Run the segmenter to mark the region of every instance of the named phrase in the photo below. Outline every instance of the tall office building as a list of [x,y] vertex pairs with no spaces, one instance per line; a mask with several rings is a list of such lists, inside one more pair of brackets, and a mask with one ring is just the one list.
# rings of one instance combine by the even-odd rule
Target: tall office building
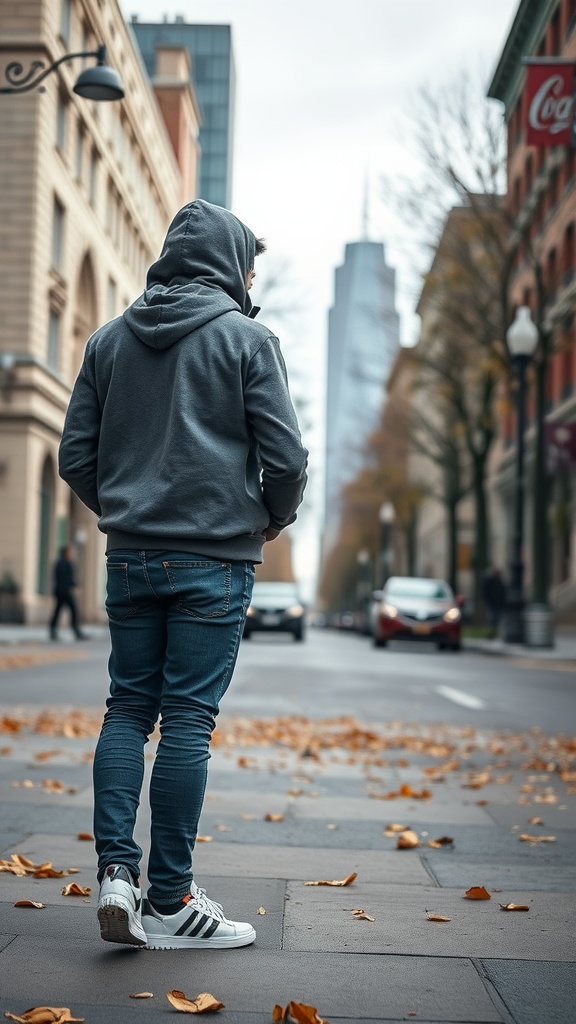
[[385,263],[384,244],[366,240],[346,245],[344,264],[336,269],[334,305],[329,312],[326,429],[325,510],[324,551],[328,552],[337,541],[340,525],[342,487],[354,478],[364,463],[364,445],[370,433],[377,425],[384,396],[384,385],[399,344],[399,318],[395,309],[395,271]]
[[230,25],[223,24],[188,24],[182,16],[177,16],[172,24],[166,19],[161,23],[142,23],[133,15],[131,26],[149,75],[153,78],[156,68],[155,51],[158,46],[170,46],[185,47],[191,55],[191,81],[200,106],[201,122],[199,139],[201,154],[197,196],[210,202],[227,208],[231,207],[231,196],[235,87],[235,74]]

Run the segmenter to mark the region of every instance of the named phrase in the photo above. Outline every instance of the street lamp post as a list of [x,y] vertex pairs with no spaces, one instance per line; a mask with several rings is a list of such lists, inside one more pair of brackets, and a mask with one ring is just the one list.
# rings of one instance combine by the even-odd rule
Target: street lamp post
[[526,369],[535,351],[538,341],[538,330],[532,320],[529,307],[522,306],[517,309],[515,319],[507,332],[508,348],[516,369],[518,382],[517,403],[517,436],[514,523],[510,572],[510,585],[506,611],[505,640],[512,643],[524,643],[524,573],[523,550],[524,539],[525,453],[525,411]]
[[379,517],[381,528],[381,587],[383,588],[391,573],[392,561],[392,531],[395,518],[395,510],[393,504],[388,501],[380,505],[379,513]]
[[106,64],[106,47],[102,44],[96,51],[85,51],[65,54],[46,68],[43,61],[34,60],[26,71],[19,61],[12,61],[5,67],[5,79],[9,83],[9,87],[0,87],[0,94],[18,94],[30,91],[39,86],[42,81],[62,64],[73,59],[93,57],[97,59],[96,66],[87,68],[81,72],[73,88],[75,93],[84,98],[97,101],[113,101],[122,99],[125,94],[121,79],[117,72]]

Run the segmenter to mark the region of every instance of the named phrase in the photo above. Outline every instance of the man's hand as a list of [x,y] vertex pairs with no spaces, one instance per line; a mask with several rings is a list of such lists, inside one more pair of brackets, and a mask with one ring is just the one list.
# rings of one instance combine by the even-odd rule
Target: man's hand
[[280,531],[271,527],[267,527],[264,533],[265,542],[273,541],[280,535]]

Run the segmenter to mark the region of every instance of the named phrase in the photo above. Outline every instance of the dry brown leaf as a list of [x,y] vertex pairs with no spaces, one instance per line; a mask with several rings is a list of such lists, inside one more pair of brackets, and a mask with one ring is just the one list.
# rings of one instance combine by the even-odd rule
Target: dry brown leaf
[[500,903],[500,908],[505,911],[529,911],[530,907],[528,905],[524,905],[511,903],[504,905]]
[[187,1013],[196,1014],[223,1009],[224,1005],[209,993],[201,993],[192,1000],[186,997],[184,993],[179,990],[172,990],[166,994],[169,1001],[177,1010]]
[[24,907],[29,908],[44,909],[46,905],[44,903],[31,900],[27,899],[22,899],[14,903],[14,907]]
[[325,1019],[320,1017],[316,1007],[305,1004],[290,1001],[288,1008],[289,1014],[297,1024],[331,1024]]
[[426,915],[428,920],[432,922],[440,922],[442,923],[451,921],[452,920],[448,917],[432,913],[425,910]]
[[487,900],[491,899],[491,896],[484,886],[473,886],[465,892],[465,898],[473,900]]
[[213,836],[209,835],[197,835],[196,838],[196,842],[209,842],[213,841]]
[[65,789],[64,783],[59,780],[49,779],[44,779],[42,783],[43,788],[53,793],[60,794],[64,793]]
[[429,847],[434,848],[440,848],[446,845],[453,845],[454,841],[453,837],[443,836],[436,839],[430,840],[425,844]]
[[153,997],[153,992],[142,992],[134,993],[130,994],[129,998],[136,999],[145,999]]
[[271,813],[269,812],[264,815],[264,821],[277,822],[284,820],[285,815],[280,813]]
[[287,1020],[288,1007],[281,1007],[279,1004],[275,1004],[272,1013],[272,1018],[273,1024],[277,1024]]
[[257,913],[258,915],[263,916],[266,914],[266,911],[264,907],[259,907]]
[[557,841],[555,836],[534,836],[527,834],[522,834],[518,837],[520,841],[534,843],[549,843]]
[[51,862],[47,862],[40,865],[34,870],[33,875],[34,878],[61,878],[66,876],[67,872],[63,870],[57,870],[53,868]]
[[342,880],[334,880],[330,881],[326,880],[308,881],[304,882],[305,885],[310,886],[319,886],[323,885],[330,886],[347,886],[353,883],[357,876],[357,873],[352,873]]
[[87,832],[81,832],[77,834],[77,840],[84,841],[94,841],[94,837],[91,833]]
[[397,839],[397,849],[409,849],[418,847],[421,844],[418,836],[412,829],[408,829],[400,834]]
[[69,1022],[83,1022],[85,1018],[76,1018],[72,1016],[69,1008],[65,1007],[59,1008],[44,1006],[42,1007],[34,1007],[25,1011],[20,1015],[15,1015],[7,1011],[5,1012],[4,1016],[21,1024],[69,1024]]
[[81,887],[78,883],[74,882],[73,883],[69,883],[62,888],[62,895],[65,896],[77,895],[81,896],[85,896],[91,893],[91,887]]
[[385,832],[395,833],[399,833],[404,832],[408,829],[408,826],[395,823],[390,823],[385,826]]
[[528,824],[535,825],[543,825],[544,823],[542,818],[536,816],[528,819]]
[[369,915],[362,909],[353,909],[351,912],[354,917],[358,919],[365,920],[372,922],[376,919]]
[[42,762],[47,760],[55,756],[57,756],[62,752],[58,749],[53,749],[37,752],[34,756],[36,760]]
[[230,832],[233,830],[231,826],[226,825],[222,824],[218,824],[217,826],[216,824],[216,830],[222,832]]

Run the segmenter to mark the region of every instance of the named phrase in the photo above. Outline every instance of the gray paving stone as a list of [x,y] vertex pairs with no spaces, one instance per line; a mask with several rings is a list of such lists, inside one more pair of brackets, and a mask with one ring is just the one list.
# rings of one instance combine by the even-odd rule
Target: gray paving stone
[[77,839],[78,833],[70,835],[46,832],[29,835],[24,841],[15,844],[7,850],[8,856],[12,853],[20,853],[37,863],[52,861],[55,868],[65,869],[70,866],[95,870],[96,866],[96,855],[93,842]]
[[12,941],[14,941],[17,936],[8,934],[0,934],[0,952],[6,948]]
[[[555,865],[564,866],[573,862],[573,852],[576,847],[576,832],[565,830],[558,835],[555,843],[531,844],[519,840],[519,832],[513,832],[497,827],[482,827],[451,822],[439,819],[431,825],[415,816],[411,819],[399,818],[400,822],[407,824],[419,834],[425,839],[449,835],[454,839],[454,846],[434,850],[423,846],[420,854],[427,860],[433,872],[436,864],[450,863],[455,865],[461,860],[496,862],[540,866],[545,872]],[[386,848],[394,846],[395,840],[385,840]]]
[[488,977],[511,1014],[516,1024],[574,1024],[575,1014],[574,1002],[576,989],[576,965],[565,963],[526,963],[522,961],[500,961],[489,959],[482,959],[482,965]]
[[194,870],[201,883],[205,874],[246,879],[252,877],[311,880],[321,878],[342,879],[355,870],[363,878],[382,879],[392,884],[430,885],[430,878],[417,856],[404,858],[394,853],[365,850],[334,849],[330,850],[305,847],[278,847],[238,845],[227,843],[214,842],[209,844],[198,844],[194,856]]
[[479,861],[467,858],[444,860],[423,854],[421,856],[440,886],[469,888],[470,879],[482,878],[485,886],[490,890],[497,888],[531,891],[551,892],[576,891],[576,864],[555,865],[551,868],[543,868],[542,865]]
[[[509,828],[515,825],[520,826],[520,831],[532,834],[550,834],[559,829],[576,829],[576,798],[572,796],[564,796],[560,795],[558,804],[542,804],[518,805],[517,801],[507,804],[500,802],[491,802],[485,809],[489,816],[499,825]],[[528,820],[533,817],[541,817],[545,825],[531,825]]]
[[472,804],[466,804],[444,797],[440,799],[434,798],[429,801],[416,801],[409,799],[399,798],[392,801],[383,801],[366,796],[366,800],[336,797],[320,798],[306,801],[300,800],[293,805],[293,813],[298,818],[343,818],[361,820],[375,820],[379,821],[402,820],[408,816],[416,818],[422,823],[433,823],[439,819],[451,824],[462,824],[484,826],[494,825],[482,808]]
[[[561,894],[510,891],[494,895],[490,901],[471,901],[464,898],[464,890],[382,885],[362,881],[360,875],[354,884],[345,888],[309,887],[293,882],[289,883],[284,932],[284,948],[301,951],[348,952],[378,953],[384,951],[402,955],[486,957],[533,960],[570,961],[574,956],[574,914],[576,898]],[[529,904],[529,912],[502,912],[498,903]],[[355,919],[351,913],[352,909],[362,909],[375,918],[373,922]],[[429,922],[424,909],[451,919],[448,923]],[[474,884],[483,884],[480,877]]]
[[235,1013],[271,1013],[274,1003],[284,1005],[291,999],[313,1004],[328,1019],[392,1021],[405,1019],[408,1013],[416,1013],[418,1020],[491,1024],[502,1020],[472,963],[463,959],[360,955],[339,955],[270,951],[252,947],[228,951],[194,951],[193,956],[184,951],[150,951],[121,948],[108,951],[103,943],[83,943],[26,936],[13,941],[0,955],[0,970],[3,980],[3,1006],[66,1005],[76,1010],[82,1005],[125,1006],[130,992],[146,990],[163,993],[175,987],[189,995],[208,990],[227,1006],[226,1021]]

